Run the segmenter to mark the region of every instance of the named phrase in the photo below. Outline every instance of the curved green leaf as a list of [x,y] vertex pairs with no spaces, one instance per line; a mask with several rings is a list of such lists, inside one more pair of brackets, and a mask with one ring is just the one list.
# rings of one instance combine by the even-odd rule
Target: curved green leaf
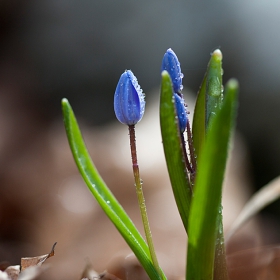
[[195,151],[196,156],[198,157],[200,153],[201,148],[205,140],[205,122],[206,116],[205,118],[206,98],[206,82],[207,72],[206,72],[199,90],[197,95],[197,99],[195,105],[193,119],[192,131],[193,139],[193,143]]
[[[230,80],[226,87],[225,99],[221,107],[212,118],[206,138],[205,144],[203,144],[201,152],[198,159],[198,169],[194,191],[194,196],[192,200],[189,219],[187,273],[187,279],[200,279],[204,280],[209,279],[213,279],[215,252],[218,231],[222,232],[222,228],[219,228],[221,220],[221,202],[222,188],[228,152],[230,138],[236,114],[238,84],[236,80]],[[221,240],[221,247],[223,241]]]
[[[200,155],[201,149],[205,141],[205,139],[208,129],[211,117],[215,115],[218,109],[221,108],[223,97],[222,74],[223,76],[222,63],[222,55],[221,51],[217,48],[211,55],[203,81],[198,92],[195,108],[193,122],[193,141],[197,157],[201,156]],[[220,253],[215,255],[214,276],[218,280],[227,279],[227,274],[225,254],[224,246],[220,246],[220,240],[222,243],[224,239],[223,234],[222,215],[220,215],[219,220],[219,225],[216,226],[220,228],[218,232],[216,242],[216,252]]]
[[223,99],[223,95],[222,93],[223,89],[222,80],[222,76],[223,72],[222,67],[222,55],[221,51],[218,49],[212,53],[210,61],[208,67],[207,71],[206,86],[206,128],[207,131],[209,127],[209,120],[210,122],[212,116],[215,115],[217,110],[221,107]]
[[222,90],[223,89],[222,82],[222,52],[218,49],[212,53],[210,60],[208,64],[207,69],[198,93],[194,111],[192,131],[193,137],[193,141],[195,152],[198,158],[202,146],[205,140],[206,130],[207,130],[209,121],[211,116],[214,115],[217,110],[221,106],[223,97]]
[[172,82],[167,71],[163,71],[162,74],[161,93],[160,100],[160,120],[162,139],[166,161],[170,179],[174,195],[180,215],[187,232],[188,224],[188,218],[192,193],[186,169],[186,165],[184,159],[183,147],[184,143],[182,143],[177,118],[176,109],[174,104]]
[[[111,220],[132,250],[140,262],[151,279],[158,280],[162,279],[158,274],[152,263],[148,247],[146,243],[126,213],[104,182],[96,169],[89,155],[77,123],[75,116],[67,99],[62,99],[62,108],[64,119],[64,123],[69,143],[75,162],[87,186],[109,218]],[[163,279],[167,279],[166,278],[162,272]]]

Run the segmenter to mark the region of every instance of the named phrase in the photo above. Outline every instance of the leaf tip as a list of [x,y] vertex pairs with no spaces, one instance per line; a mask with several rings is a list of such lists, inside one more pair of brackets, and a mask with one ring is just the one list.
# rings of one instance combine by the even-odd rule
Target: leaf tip
[[222,61],[223,56],[221,50],[220,49],[216,49],[212,54],[212,56],[215,60],[220,61]]
[[226,87],[227,86],[229,90],[237,90],[239,87],[239,83],[237,79],[233,78],[231,78],[227,83]]
[[65,105],[69,104],[68,99],[67,98],[63,98],[61,101],[62,106],[66,106]]
[[169,73],[165,70],[164,70],[161,72],[162,78],[167,77],[169,77]]

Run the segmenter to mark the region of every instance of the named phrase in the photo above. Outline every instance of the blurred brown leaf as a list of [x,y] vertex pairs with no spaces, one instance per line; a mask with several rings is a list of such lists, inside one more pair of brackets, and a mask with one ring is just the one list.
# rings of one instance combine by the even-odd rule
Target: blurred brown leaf
[[29,267],[32,266],[39,266],[43,264],[48,258],[54,256],[54,249],[57,243],[56,241],[53,246],[50,253],[41,256],[33,257],[22,258],[21,261],[21,271],[23,271]]
[[6,272],[9,278],[7,279],[12,280],[17,280],[20,272],[20,266],[18,265],[14,265],[16,266],[10,266],[7,268],[6,268],[5,272]]
[[242,280],[248,280],[252,279],[267,280],[267,279],[274,280],[280,279],[280,271],[279,267],[280,261],[280,245],[273,245],[275,246],[270,246],[254,248],[237,252],[228,256],[227,259],[228,268],[230,279],[235,280],[235,279]]
[[247,222],[250,218],[256,214],[265,207],[276,200],[280,197],[280,176],[279,176],[260,189],[258,192],[256,192],[246,204],[236,219],[232,224],[227,233],[225,238],[225,242],[227,242],[240,227]]
[[89,261],[87,259],[87,263],[82,274],[82,280],[85,279],[98,279],[99,277],[98,273],[95,271]]
[[0,264],[0,271],[4,271],[6,268],[10,266],[10,263],[7,261],[1,261]]
[[45,255],[34,257],[26,258],[22,258],[21,261],[21,265],[9,266],[2,272],[0,269],[0,280],[31,280],[36,279],[37,276],[40,275],[45,268],[42,268],[41,265],[50,257],[54,256],[54,249],[57,243],[55,243],[52,248],[50,253]]
[[32,280],[37,279],[38,276],[42,274],[42,272],[49,267],[45,265],[43,266],[39,266],[35,265],[37,266],[31,266],[27,268],[22,272],[19,275],[18,280]]
[[106,271],[105,271],[102,273],[98,274],[93,268],[93,267],[89,261],[87,259],[87,263],[85,268],[82,274],[82,279],[80,280],[92,280],[96,279],[109,280],[121,280],[121,279],[112,274],[111,274]]

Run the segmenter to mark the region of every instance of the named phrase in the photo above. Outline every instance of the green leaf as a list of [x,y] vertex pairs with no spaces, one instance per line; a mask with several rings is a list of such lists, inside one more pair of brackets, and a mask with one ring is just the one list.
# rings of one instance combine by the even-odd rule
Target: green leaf
[[222,90],[223,92],[222,77],[223,72],[222,65],[222,55],[221,51],[217,48],[212,54],[208,67],[207,71],[206,86],[206,130],[208,129],[209,123],[210,120],[212,115],[215,115],[217,110],[221,107],[223,99],[223,97]]
[[236,115],[238,84],[236,80],[230,80],[226,87],[225,99],[221,107],[211,119],[210,126],[206,138],[205,144],[203,144],[201,152],[198,158],[198,169],[194,191],[194,195],[192,200],[189,219],[187,270],[187,280],[194,279],[213,279],[215,252],[217,234],[220,226],[220,222],[222,186],[228,153],[230,138]]
[[[221,51],[217,48],[212,54],[209,62],[207,68],[203,81],[199,90],[195,107],[193,123],[193,141],[197,157],[199,157],[203,144],[204,144],[210,121],[212,116],[216,116],[215,115],[217,111],[221,106],[223,98],[222,73],[223,75],[222,64],[222,55]],[[227,271],[226,265],[225,254],[224,246],[218,245],[224,241],[223,233],[222,216],[220,214],[219,221],[219,227],[222,230],[218,231],[217,240],[216,252],[220,252],[215,256],[214,275],[218,280],[227,279]],[[226,272],[225,274],[221,273],[222,271]]]
[[196,156],[198,157],[200,153],[201,149],[202,146],[205,140],[205,126],[206,128],[205,122],[206,116],[205,118],[206,98],[206,82],[207,72],[206,72],[199,90],[197,95],[197,99],[195,105],[194,113],[193,118],[192,132],[193,138],[193,143],[195,151]]
[[[151,279],[158,280],[162,279],[158,274],[152,263],[148,247],[141,235],[122,207],[108,188],[99,174],[92,161],[89,155],[77,123],[75,116],[67,99],[62,99],[62,108],[64,119],[64,123],[69,143],[75,162],[87,186],[111,221],[116,227],[138,259]],[[166,279],[163,272],[162,274],[163,279]]]
[[188,227],[188,219],[191,199],[192,197],[192,193],[186,169],[186,165],[184,160],[183,145],[180,134],[173,94],[172,82],[167,71],[163,71],[162,74],[161,93],[160,100],[160,120],[162,139],[166,161],[170,179],[177,206],[186,231]]
[[195,152],[198,158],[202,146],[205,140],[206,132],[211,115],[215,115],[215,113],[220,107],[222,103],[223,96],[222,91],[223,88],[222,83],[222,56],[221,51],[217,49],[212,54],[209,62],[207,68],[206,72],[199,90],[197,96],[194,112],[192,130],[193,137],[193,141]]

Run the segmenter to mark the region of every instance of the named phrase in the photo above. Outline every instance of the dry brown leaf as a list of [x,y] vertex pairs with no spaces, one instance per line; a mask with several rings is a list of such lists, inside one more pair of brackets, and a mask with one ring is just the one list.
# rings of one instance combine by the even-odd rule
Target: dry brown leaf
[[229,242],[228,241],[239,228],[253,216],[266,206],[276,200],[280,197],[280,176],[273,180],[268,184],[261,188],[258,192],[254,194],[251,198],[246,204],[239,215],[238,216],[229,229],[225,237],[225,242]]
[[87,263],[84,270],[82,274],[82,280],[85,279],[98,279],[99,275],[93,268],[88,259],[87,262]]
[[[129,253],[124,259],[119,259],[119,261],[115,262],[114,266],[110,268],[110,272],[118,278],[115,279],[125,279],[142,280],[146,280],[150,279],[146,272],[139,262],[136,257],[133,253]],[[110,280],[115,278],[109,278]]]
[[280,279],[280,246],[268,246],[264,247],[261,247],[240,251],[232,254],[227,257],[228,268],[230,279],[235,280],[246,280],[250,279],[269,280],[274,280]]
[[23,271],[29,267],[32,266],[39,266],[43,264],[48,258],[54,256],[54,249],[57,243],[56,241],[53,246],[50,253],[45,255],[35,257],[31,257],[23,258],[21,260],[21,271]]
[[3,271],[10,266],[10,263],[6,261],[1,261],[0,264],[0,270]]
[[9,280],[8,274],[5,272],[0,270],[0,280]]
[[9,267],[5,269],[5,271],[7,274],[9,278],[9,280],[17,280],[20,272],[20,266],[18,265],[14,265],[16,266],[9,266]]
[[111,274],[106,271],[105,271],[99,275],[99,279],[108,280],[121,280],[121,279],[112,274]]
[[45,255],[35,257],[27,258],[22,258],[21,261],[21,267],[20,269],[20,265],[10,266],[7,267],[4,271],[0,271],[0,280],[30,280],[34,279],[45,270],[46,267],[42,268],[41,266],[49,257],[54,256],[54,249],[57,243],[55,243],[52,248],[50,253]]
[[25,269],[24,271],[19,274],[18,280],[32,280],[37,278],[44,270],[48,268],[49,267],[45,265],[43,266],[39,266],[35,265],[37,266],[31,266]]
[[93,268],[89,261],[87,259],[87,263],[85,268],[82,274],[82,279],[80,280],[93,280],[97,279],[108,280],[122,280],[118,278],[115,275],[111,274],[106,271],[105,271],[102,273],[98,274]]

